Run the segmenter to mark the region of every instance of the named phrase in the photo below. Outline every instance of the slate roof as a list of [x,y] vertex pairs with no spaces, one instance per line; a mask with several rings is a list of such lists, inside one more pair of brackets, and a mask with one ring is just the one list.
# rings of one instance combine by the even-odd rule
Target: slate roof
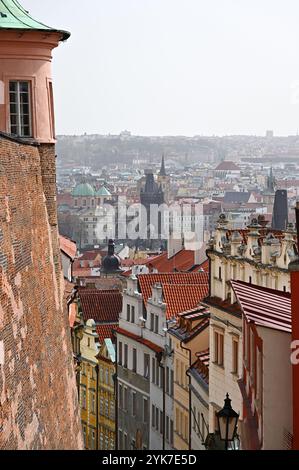
[[231,203],[235,204],[248,203],[249,199],[250,199],[251,193],[249,192],[235,192],[231,191],[233,192],[226,192],[223,201],[223,203]]

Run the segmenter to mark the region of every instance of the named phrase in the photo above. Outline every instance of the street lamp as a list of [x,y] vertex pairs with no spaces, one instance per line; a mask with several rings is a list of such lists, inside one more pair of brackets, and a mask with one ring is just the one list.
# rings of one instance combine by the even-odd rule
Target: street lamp
[[228,393],[224,402],[225,404],[223,409],[216,414],[218,422],[218,427],[221,441],[225,441],[225,450],[229,449],[228,448],[228,443],[233,441],[236,437],[237,425],[239,417],[239,414],[234,411],[231,406],[231,400]]

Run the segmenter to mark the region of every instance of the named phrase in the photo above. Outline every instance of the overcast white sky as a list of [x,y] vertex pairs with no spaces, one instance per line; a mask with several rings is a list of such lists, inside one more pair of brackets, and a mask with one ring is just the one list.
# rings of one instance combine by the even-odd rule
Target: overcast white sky
[[70,134],[93,133],[118,133],[125,129],[139,135],[187,135],[264,134],[267,129],[273,129],[275,134],[284,135],[295,134],[299,128],[299,0],[41,0],[19,0],[33,16],[54,27],[60,27],[72,31],[71,39],[54,52],[54,67],[57,132]]

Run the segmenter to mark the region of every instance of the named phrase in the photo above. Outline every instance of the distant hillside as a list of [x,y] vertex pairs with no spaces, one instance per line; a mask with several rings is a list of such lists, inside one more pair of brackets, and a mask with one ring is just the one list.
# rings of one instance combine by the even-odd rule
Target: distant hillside
[[105,165],[113,163],[124,163],[131,164],[134,160],[159,161],[163,153],[169,158],[178,160],[182,163],[205,162],[216,162],[225,159],[239,160],[241,158],[260,158],[271,155],[274,161],[281,157],[282,161],[288,155],[299,155],[299,136],[269,138],[256,136],[196,137],[186,137],[182,136],[172,137],[145,137],[131,136],[128,132],[117,136],[111,135],[106,136],[96,135],[70,136],[58,136],[57,151],[59,165],[73,167],[77,165],[83,165],[98,169]]

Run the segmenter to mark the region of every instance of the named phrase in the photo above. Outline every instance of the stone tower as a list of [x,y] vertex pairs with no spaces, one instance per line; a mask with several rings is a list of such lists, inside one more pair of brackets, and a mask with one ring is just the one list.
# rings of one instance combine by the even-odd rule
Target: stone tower
[[164,195],[164,201],[166,204],[169,203],[170,191],[170,179],[166,172],[165,163],[165,158],[164,153],[162,157],[161,168],[158,177],[158,183],[160,186]]
[[69,33],[49,27],[33,19],[16,0],[0,0],[0,449],[83,449],[83,442],[68,318],[63,309],[64,282],[62,274],[57,225],[56,196],[55,136],[53,90],[51,70],[52,50],[69,37]]

